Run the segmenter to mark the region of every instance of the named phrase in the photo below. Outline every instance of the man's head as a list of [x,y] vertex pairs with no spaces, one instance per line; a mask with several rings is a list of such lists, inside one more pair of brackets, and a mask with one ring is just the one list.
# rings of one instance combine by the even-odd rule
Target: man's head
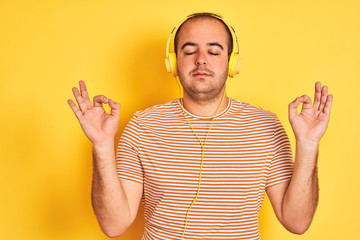
[[216,17],[200,15],[186,20],[181,26],[177,32],[176,39],[176,49],[177,68],[179,79],[184,89],[184,97],[189,97],[198,102],[210,102],[222,96],[225,88],[225,83],[228,75],[229,63],[229,55],[232,51],[232,43],[229,50],[230,39],[232,39],[231,34],[224,23]]
[[174,51],[177,55],[177,51],[180,34],[182,26],[187,22],[191,20],[198,20],[211,19],[216,20],[222,23],[227,33],[228,41],[227,43],[228,51],[229,58],[233,50],[233,40],[231,32],[229,28],[221,18],[223,18],[219,15],[214,13],[203,12],[199,12],[201,13],[196,13],[189,15],[187,19],[179,26],[175,34],[174,41]]

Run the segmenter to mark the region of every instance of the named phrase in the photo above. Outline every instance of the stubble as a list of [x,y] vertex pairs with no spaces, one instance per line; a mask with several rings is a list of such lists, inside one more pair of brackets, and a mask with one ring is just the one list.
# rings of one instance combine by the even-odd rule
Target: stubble
[[[217,76],[211,71],[207,69],[198,67],[192,71],[188,75],[184,74],[178,70],[179,80],[182,85],[185,92],[196,102],[200,104],[205,104],[213,102],[221,96],[224,89],[228,74],[228,68],[221,74]],[[195,78],[192,74],[198,71],[201,71],[210,74],[210,77],[199,77]]]

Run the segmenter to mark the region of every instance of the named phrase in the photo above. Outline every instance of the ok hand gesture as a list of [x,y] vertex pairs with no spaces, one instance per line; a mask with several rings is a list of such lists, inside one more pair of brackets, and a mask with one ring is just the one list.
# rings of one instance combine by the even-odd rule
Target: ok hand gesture
[[[318,143],[325,132],[329,121],[330,113],[333,97],[330,93],[328,96],[328,88],[325,86],[322,87],[320,82],[316,82],[315,89],[314,103],[312,106],[312,101],[310,97],[306,95],[297,98],[289,104],[289,120],[297,140],[307,140],[316,143]],[[297,108],[301,102],[303,105],[300,114],[297,113]]]
[[[69,98],[68,103],[72,109],[78,120],[84,132],[89,139],[93,144],[101,144],[110,141],[114,141],[115,134],[116,134],[120,117],[120,104],[117,103],[110,99],[109,99],[102,95],[95,96],[93,100],[93,106],[90,100],[88,94],[84,81],[79,81],[80,88],[80,92],[75,86],[72,90],[79,107]],[[106,113],[103,107],[103,104],[109,104],[111,110],[110,114]]]

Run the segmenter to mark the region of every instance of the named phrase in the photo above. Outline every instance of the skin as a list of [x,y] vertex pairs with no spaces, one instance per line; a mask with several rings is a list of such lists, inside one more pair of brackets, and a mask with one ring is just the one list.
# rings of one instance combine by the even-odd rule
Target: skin
[[[95,96],[92,104],[89,98],[84,81],[79,81],[80,91],[74,86],[73,91],[78,107],[70,98],[68,102],[84,132],[93,145],[93,162],[92,203],[95,214],[104,233],[110,237],[116,237],[122,235],[133,222],[137,214],[143,190],[143,185],[132,181],[119,181],[116,170],[115,161],[114,140],[120,116],[120,104],[102,95]],[[315,85],[314,103],[307,94],[297,98],[289,104],[289,120],[296,138],[296,148],[294,169],[291,181],[285,182],[266,188],[267,193],[272,204],[275,214],[284,227],[291,232],[298,234],[304,233],[311,224],[318,202],[318,186],[317,161],[319,141],[323,136],[328,125],[333,96],[328,93],[328,88],[317,81]],[[228,97],[224,98],[224,102],[220,107],[221,100],[225,93],[225,85],[228,68],[228,61],[226,39],[226,32],[218,20],[200,19],[191,20],[184,24],[180,34],[177,60],[179,77],[184,89],[183,101],[185,109],[199,116],[213,116],[219,107],[221,111],[226,108]],[[104,111],[103,104],[108,104],[111,109],[110,115]],[[301,112],[297,114],[297,109],[302,102]],[[223,47],[213,46],[215,42]],[[192,45],[183,46],[187,43]]]

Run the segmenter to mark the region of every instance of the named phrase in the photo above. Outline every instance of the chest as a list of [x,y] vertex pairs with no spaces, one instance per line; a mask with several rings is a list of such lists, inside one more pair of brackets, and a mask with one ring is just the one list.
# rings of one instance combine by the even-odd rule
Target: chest
[[[185,123],[174,126],[158,126],[154,128],[149,128],[140,135],[142,144],[139,151],[144,173],[144,181],[159,192],[173,193],[177,195],[182,192],[192,192],[197,189],[201,169],[201,183],[202,191],[208,194],[216,194],[219,190],[239,193],[239,189],[262,188],[265,184],[267,174],[273,152],[273,145],[272,140],[273,132],[270,122],[261,124],[224,121],[213,125],[209,134],[209,123],[197,122],[192,123],[194,131]],[[200,140],[204,147],[203,152]]]

